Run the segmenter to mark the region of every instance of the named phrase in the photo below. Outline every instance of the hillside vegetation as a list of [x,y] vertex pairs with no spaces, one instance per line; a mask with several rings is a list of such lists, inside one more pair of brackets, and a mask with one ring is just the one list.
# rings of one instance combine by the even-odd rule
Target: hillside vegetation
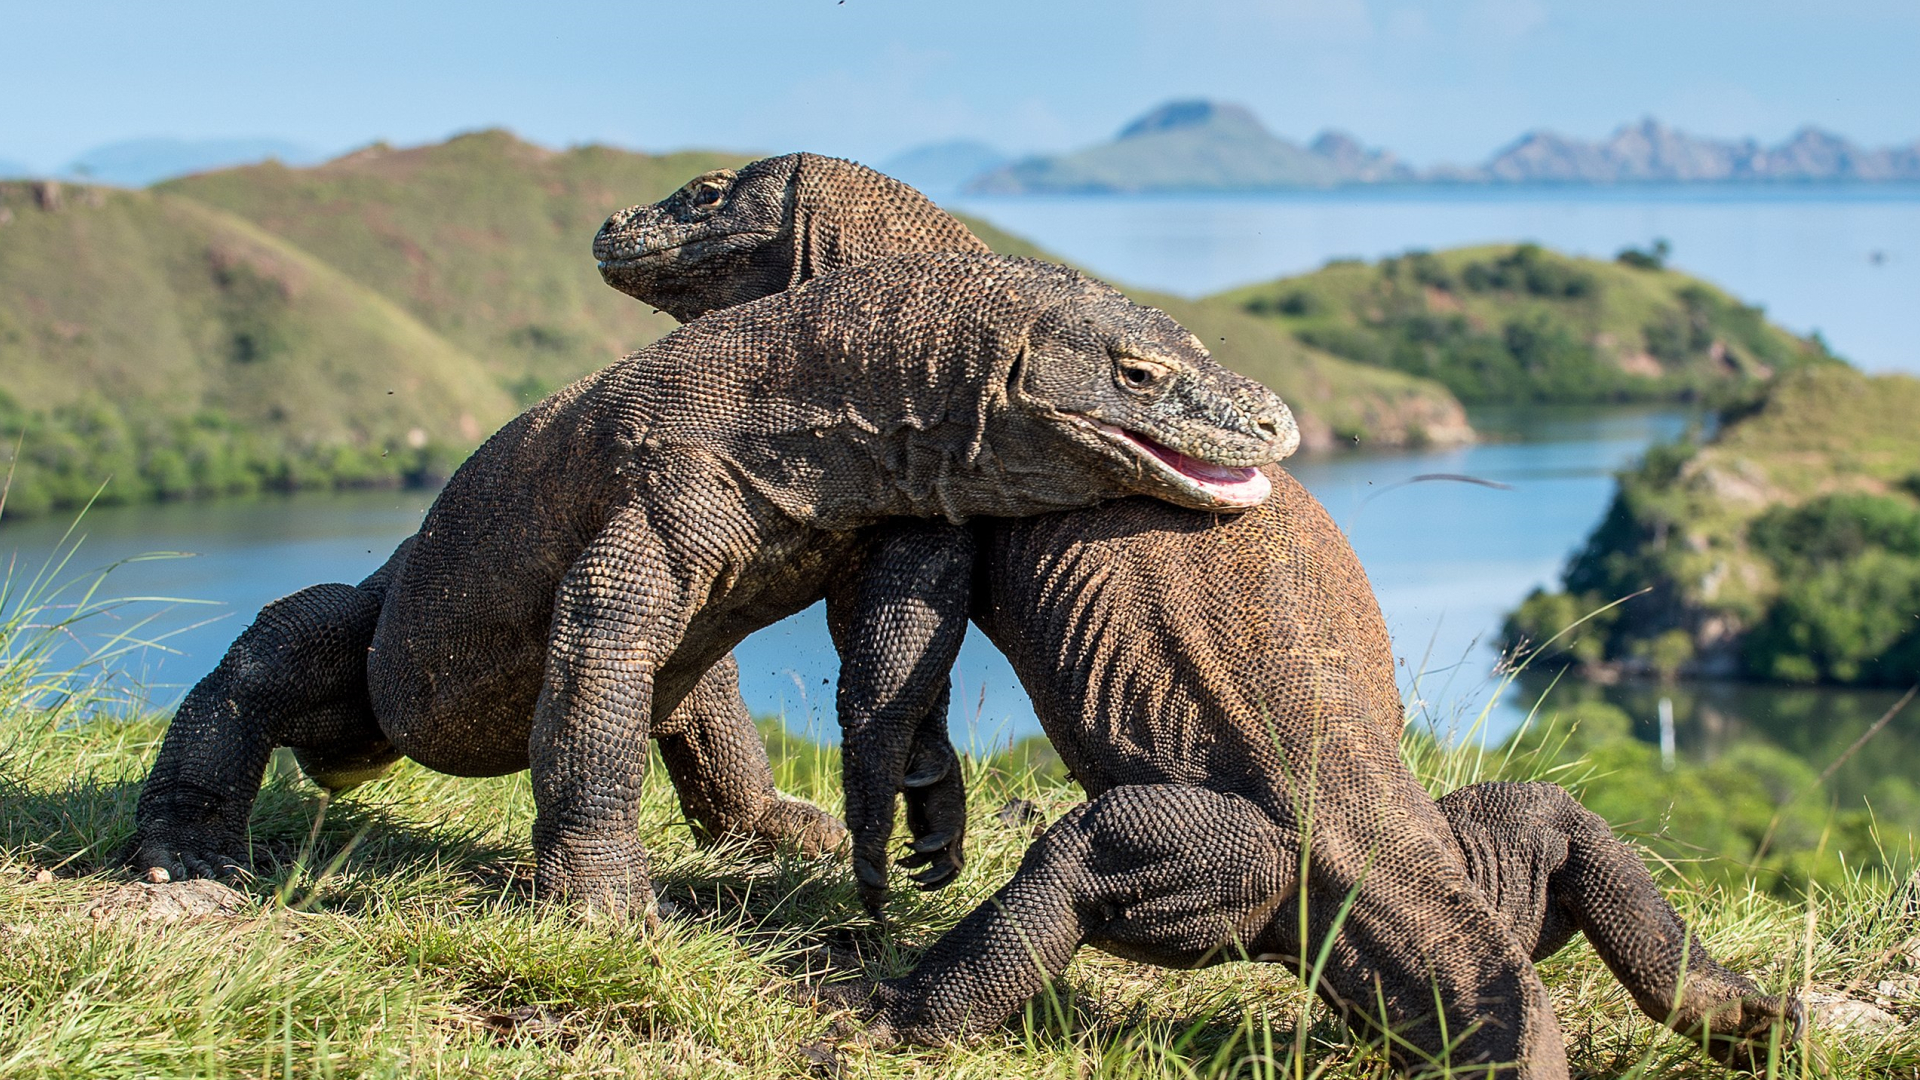
[[226,213],[170,194],[42,184],[0,183],[0,464],[4,472],[17,444],[22,450],[5,510],[12,515],[83,502],[111,476],[102,498],[111,501],[210,494],[329,482],[380,482],[444,468],[515,411],[509,396],[492,380],[474,378],[476,361],[381,295],[294,246]]
[[654,156],[592,145],[554,152],[495,129],[456,137],[443,143],[406,149],[375,145],[318,167],[297,169],[271,163],[184,178],[159,187],[233,213],[319,257],[409,310],[416,318],[481,361],[488,373],[526,404],[674,328],[675,322],[605,286],[590,252],[593,236],[610,212],[659,199],[701,172],[745,163],[742,155],[690,152]]
[[1802,339],[1766,321],[1763,309],[1741,303],[1708,283],[1662,266],[1659,257],[1630,251],[1613,263],[1572,257],[1524,244],[1409,253],[1370,264],[1339,260],[1311,274],[1235,290],[1219,297],[1286,328],[1301,340],[1356,362],[1437,379],[1466,402],[1585,402],[1680,399],[1731,395],[1791,368],[1834,361],[1818,339]]
[[[8,515],[81,504],[111,476],[103,498],[124,500],[330,484],[387,483],[440,476],[516,409],[672,329],[672,320],[604,286],[590,255],[590,238],[611,210],[661,197],[692,175],[744,159],[700,152],[653,156],[594,146],[553,152],[489,130],[410,150],[376,145],[321,166],[294,169],[274,162],[180,178],[143,193],[29,182],[0,186],[0,433],[21,450]],[[1458,442],[1472,437],[1460,400],[1589,400],[1707,395],[1826,357],[1816,343],[1797,340],[1711,287],[1672,272],[1576,260],[1525,246],[1406,256],[1371,267],[1351,265],[1199,300],[1131,291],[1188,325],[1227,365],[1275,387],[1296,411],[1307,448]],[[1050,257],[1026,241],[972,221],[996,251]],[[1135,133],[1141,140],[1180,134],[1192,126],[1170,122]]]
[[1843,366],[1827,365],[1789,373],[1756,404],[1728,417],[1715,437],[1655,448],[1640,466],[1623,474],[1608,514],[1565,570],[1562,592],[1536,591],[1508,621],[1507,639],[1544,641],[1586,613],[1645,587],[1651,592],[1595,617],[1550,646],[1560,661],[1641,672],[1903,687],[1920,680],[1920,400],[1920,379],[1896,375],[1868,376]]

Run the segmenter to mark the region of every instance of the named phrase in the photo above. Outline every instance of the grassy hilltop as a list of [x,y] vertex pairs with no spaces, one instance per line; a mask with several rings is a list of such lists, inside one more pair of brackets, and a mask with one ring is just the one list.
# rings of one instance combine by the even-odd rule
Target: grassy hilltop
[[701,172],[745,163],[743,156],[691,151],[657,156],[592,146],[554,152],[494,129],[456,137],[443,143],[405,149],[376,145],[316,167],[295,169],[272,163],[209,173],[164,183],[159,189],[223,209],[306,250],[401,305],[426,325],[480,360],[488,373],[526,404],[671,330],[676,323],[604,285],[591,255],[592,237],[609,214],[632,204],[657,200]]
[[17,442],[23,450],[6,510],[12,514],[83,502],[110,476],[107,501],[229,492],[320,481],[374,482],[445,464],[516,411],[509,396],[492,380],[474,378],[475,360],[393,303],[320,259],[230,214],[166,193],[0,182],[0,429],[9,459]]
[[1843,366],[1822,366],[1786,375],[1756,404],[1731,415],[1713,438],[1656,448],[1641,466],[1624,474],[1608,514],[1567,568],[1561,592],[1536,592],[1509,621],[1508,640],[1545,640],[1586,612],[1645,587],[1652,592],[1603,613],[1553,644],[1553,655],[1562,661],[1641,672],[1905,687],[1920,676],[1920,379],[1897,375],[1868,376]]
[[[1077,787],[1004,755],[966,762],[971,801],[967,869],[956,884],[933,895],[898,889],[884,925],[862,915],[845,859],[767,858],[695,847],[657,761],[643,785],[645,837],[658,890],[673,906],[660,933],[580,921],[530,902],[532,791],[526,774],[488,779],[444,777],[410,763],[335,803],[320,819],[316,793],[284,761],[275,766],[254,818],[252,840],[262,868],[237,912],[159,925],[103,903],[124,880],[103,864],[129,832],[139,779],[155,748],[160,726],[38,713],[0,701],[0,983],[0,1074],[22,1077],[530,1077],[608,1075],[699,1077],[1181,1078],[1376,1080],[1394,1075],[1379,1050],[1363,1047],[1308,994],[1290,964],[1238,964],[1175,972],[1083,949],[1052,997],[1007,1026],[947,1048],[865,1048],[792,996],[811,980],[895,974],[1015,870],[1034,828],[1001,820],[998,808],[1019,797],[1052,822],[1083,798]],[[1878,1001],[1907,1025],[1887,1033],[1821,1031],[1816,1077],[1910,1077],[1920,1065],[1920,940],[1886,877],[1852,871],[1804,899],[1774,896],[1737,884],[1668,878],[1671,899],[1716,955],[1766,984]],[[1590,947],[1577,942],[1542,965],[1577,1076],[1719,1078],[1730,1075],[1640,1015]],[[833,750],[772,736],[782,788],[838,808],[838,760]],[[1440,757],[1412,741],[1408,751],[1436,790],[1497,773],[1524,777],[1530,759]],[[1805,1076],[1791,1059],[1769,1076]]]
[[1303,341],[1353,361],[1438,380],[1466,402],[1585,402],[1684,399],[1735,395],[1788,369],[1834,361],[1817,339],[1802,339],[1765,320],[1763,309],[1746,305],[1697,278],[1662,267],[1660,257],[1630,251],[1613,263],[1568,256],[1524,244],[1410,253],[1376,262],[1337,261],[1312,274],[1234,290],[1217,298],[1276,322]]

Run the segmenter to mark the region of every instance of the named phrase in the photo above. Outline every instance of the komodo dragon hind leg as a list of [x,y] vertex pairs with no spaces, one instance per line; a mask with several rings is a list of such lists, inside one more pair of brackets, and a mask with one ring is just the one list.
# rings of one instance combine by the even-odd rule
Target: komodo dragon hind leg
[[1757,1071],[1765,1067],[1770,1053],[1795,1041],[1803,1022],[1803,1008],[1793,997],[1770,995],[1750,979],[1716,961],[1664,897],[1636,851],[1616,837],[1606,822],[1557,785],[1547,783],[1482,783],[1453,792],[1438,801],[1467,858],[1471,877],[1513,926],[1514,934],[1536,960],[1551,956],[1581,931],[1647,1016],[1703,1044],[1709,1054],[1726,1065]]
[[247,865],[246,825],[268,760],[275,746],[292,746],[304,770],[323,786],[337,791],[384,773],[400,756],[385,739],[374,719],[367,689],[366,658],[380,610],[383,581],[370,579],[371,588],[336,584],[317,585],[269,604],[236,640],[216,668],[190,691],[173,717],[137,805],[135,833],[125,861],[138,873],[164,872],[170,879],[231,876]]
[[[1116,787],[1062,817],[1031,846],[1014,878],[936,943],[909,974],[873,984],[831,987],[824,1001],[852,1009],[876,1039],[944,1042],[994,1028],[1065,969],[1083,943],[1137,961],[1184,969],[1249,958],[1310,965],[1328,940],[1327,962],[1314,989],[1356,1026],[1390,1037],[1389,1053],[1401,1064],[1478,1062],[1476,1075],[1565,1080],[1564,1051],[1545,988],[1488,903],[1457,869],[1447,873],[1444,842],[1392,819],[1382,823],[1388,846],[1356,882],[1317,864],[1340,859],[1327,820],[1319,822],[1307,895],[1300,896],[1300,837],[1245,798],[1181,784]],[[1307,948],[1300,946],[1301,902],[1306,904]],[[1436,995],[1447,1015],[1434,1016]]]
[[1013,878],[939,940],[908,975],[871,984],[829,987],[825,1001],[851,1008],[866,1023],[872,1038],[939,1043],[993,1029],[1063,972],[1077,949],[1085,943],[1131,958],[1186,968],[1241,957],[1293,889],[1295,878],[1285,833],[1246,799],[1190,787],[1168,785],[1119,787],[1067,813],[1032,844]]
[[813,804],[784,796],[777,790],[765,745],[740,695],[737,664],[731,653],[709,669],[658,731],[655,741],[697,839],[704,845],[741,837],[765,846],[789,848],[809,857],[837,849],[846,839],[845,825]]

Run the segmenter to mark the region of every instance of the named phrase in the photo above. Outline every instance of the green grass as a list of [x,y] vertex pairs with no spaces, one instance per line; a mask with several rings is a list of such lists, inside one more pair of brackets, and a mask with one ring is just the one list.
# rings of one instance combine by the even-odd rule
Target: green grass
[[[1055,820],[1081,797],[1032,745],[966,763],[972,805],[968,868],[959,884],[935,895],[897,894],[884,927],[861,915],[847,866],[833,857],[815,861],[695,848],[659,767],[644,789],[654,876],[673,907],[661,931],[581,922],[530,901],[532,799],[526,775],[480,780],[441,776],[409,763],[320,812],[318,795],[286,761],[276,761],[255,813],[252,839],[261,873],[244,886],[255,905],[245,916],[157,926],[93,920],[87,907],[120,881],[109,857],[128,837],[139,782],[163,728],[153,718],[115,719],[114,698],[53,670],[32,648],[62,611],[43,587],[12,589],[5,610],[8,679],[0,679],[0,994],[0,1076],[807,1076],[814,1070],[802,1047],[827,1045],[851,1077],[1383,1077],[1385,1059],[1352,1039],[1282,966],[1242,964],[1178,973],[1083,950],[1051,1004],[962,1046],[880,1051],[848,1039],[790,993],[821,974],[894,974],[1016,867],[1031,830],[1000,823],[994,811],[1011,797],[1030,799]],[[1844,988],[1860,996],[1920,965],[1913,919],[1896,917],[1884,878],[1855,873],[1796,902],[1737,886],[1676,883],[1672,899],[1718,955],[1772,987]],[[1587,946],[1577,944],[1542,965],[1580,1076],[1720,1076],[1689,1046],[1643,1019]],[[1920,1003],[1908,999],[1900,1034],[1821,1036],[1806,1071],[1793,1059],[1779,1076],[1913,1076],[1920,1067]],[[1456,751],[1414,736],[1408,757],[1436,790],[1495,775],[1527,775],[1541,768],[1538,755]],[[837,808],[836,752],[768,729],[783,788]]]

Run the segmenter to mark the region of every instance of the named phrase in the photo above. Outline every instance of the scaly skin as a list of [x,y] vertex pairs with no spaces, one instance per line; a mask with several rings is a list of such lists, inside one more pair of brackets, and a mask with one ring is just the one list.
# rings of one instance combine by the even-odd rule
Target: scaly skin
[[[1292,421],[1279,400],[1215,365],[1178,324],[1070,270],[996,256],[931,254],[868,262],[688,327],[544,400],[496,434],[455,473],[416,533],[364,587],[320,586],[269,606],[176,714],[139,804],[133,868],[176,876],[216,875],[241,862],[246,820],[271,749],[291,745],[324,777],[347,783],[402,755],[457,776],[533,770],[537,894],[609,914],[651,913],[651,891],[638,828],[639,787],[649,737],[658,735],[689,805],[725,803],[742,717],[728,667],[712,696],[694,688],[744,635],[821,599],[825,584],[886,563],[867,556],[861,529],[883,518],[1027,514],[1145,491],[1216,507],[1222,496],[1148,460],[1141,441],[1184,447],[1246,475],[1278,456]],[[1147,392],[1127,384],[1126,373],[1144,364],[1168,373]]]
[[[908,977],[829,993],[857,1009],[877,1038],[947,1039],[995,1025],[1060,971],[1081,943],[1178,968],[1243,957],[1299,963],[1302,925],[1317,949],[1349,894],[1354,900],[1316,990],[1362,1027],[1392,1029],[1403,1063],[1441,1056],[1450,1031],[1453,1062],[1513,1062],[1512,1075],[1565,1076],[1564,1049],[1530,960],[1549,955],[1582,929],[1649,1016],[1706,1041],[1714,1056],[1737,1064],[1797,1027],[1799,1008],[1716,964],[1680,924],[1634,851],[1554,785],[1479,785],[1434,803],[1407,772],[1396,751],[1403,717],[1384,624],[1360,566],[1325,510],[1280,469],[1267,469],[1276,493],[1264,506],[1224,522],[1139,499],[1018,521],[975,522],[980,559],[972,616],[1013,662],[1052,741],[1091,798],[1037,841],[1015,878],[932,948]],[[698,178],[665,201],[615,214],[595,243],[608,283],[686,318],[751,297],[799,274],[798,237],[827,231],[851,251],[862,247],[841,206],[896,223],[869,236],[869,246],[977,249],[980,242],[906,186],[851,163],[798,154]],[[870,854],[891,834],[893,793],[906,785],[916,852],[933,852],[936,884],[958,867],[963,807],[956,774],[937,765],[948,755],[944,697],[917,721],[894,716],[879,737],[846,744],[848,819],[869,896],[884,895],[884,866]],[[925,679],[943,680],[959,631],[936,601],[888,596],[871,581],[846,618],[892,604],[902,646],[889,663],[895,696],[925,700]],[[900,545],[949,588],[974,541],[941,539],[938,526],[914,525],[875,542],[879,551]],[[842,692],[843,716],[868,724],[873,704]]]

